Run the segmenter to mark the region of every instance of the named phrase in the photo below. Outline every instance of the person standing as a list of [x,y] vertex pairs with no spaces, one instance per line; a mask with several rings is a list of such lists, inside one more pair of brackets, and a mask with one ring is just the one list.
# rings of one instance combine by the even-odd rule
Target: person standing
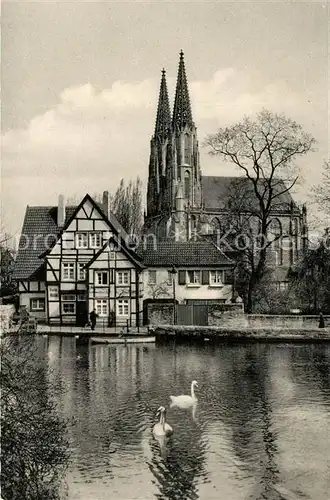
[[325,324],[324,317],[322,313],[323,312],[320,312],[319,319],[319,328],[325,328]]
[[90,316],[91,330],[94,330],[95,329],[96,321],[97,316],[98,316],[94,308],[92,312],[91,310]]

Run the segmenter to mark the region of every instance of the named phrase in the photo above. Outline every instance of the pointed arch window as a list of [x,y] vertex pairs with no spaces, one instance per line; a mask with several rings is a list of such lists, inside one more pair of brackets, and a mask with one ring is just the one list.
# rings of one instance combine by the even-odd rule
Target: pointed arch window
[[283,257],[282,234],[282,225],[279,219],[276,218],[271,221],[270,228],[270,232],[272,236],[272,241],[271,250],[275,253],[276,257],[276,265],[282,265],[283,263]]
[[221,228],[220,220],[216,217],[214,217],[211,222],[211,226],[214,234],[220,234]]
[[184,195],[186,199],[189,199],[190,197],[190,172],[187,170],[186,169],[184,176]]
[[195,239],[197,234],[197,219],[196,215],[192,214],[191,217],[191,238]]
[[299,254],[299,221],[296,217],[294,220],[294,230],[293,228],[294,234],[294,248],[293,259],[295,262],[298,258]]
[[191,140],[190,135],[186,133],[184,137],[184,163],[190,165],[191,157]]

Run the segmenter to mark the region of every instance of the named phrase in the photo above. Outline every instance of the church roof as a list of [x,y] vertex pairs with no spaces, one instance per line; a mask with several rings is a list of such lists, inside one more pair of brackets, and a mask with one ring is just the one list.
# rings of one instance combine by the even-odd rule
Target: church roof
[[233,265],[233,261],[228,258],[212,241],[196,241],[178,242],[166,240],[157,241],[155,245],[142,246],[138,249],[138,253],[141,257],[145,266],[156,267],[166,267],[171,268],[172,266],[189,268],[194,267],[209,267],[229,266]]
[[[245,177],[210,176],[202,176],[202,189],[205,202],[205,210],[210,212],[220,210],[228,210],[232,200],[237,199],[238,196],[244,196],[249,204],[256,199],[252,186],[251,181]],[[274,183],[274,188],[279,195],[274,201],[273,206],[274,212],[291,212],[291,203],[295,212],[299,211],[298,208],[289,192],[282,193],[282,191],[286,190],[286,186],[283,180],[277,179]]]

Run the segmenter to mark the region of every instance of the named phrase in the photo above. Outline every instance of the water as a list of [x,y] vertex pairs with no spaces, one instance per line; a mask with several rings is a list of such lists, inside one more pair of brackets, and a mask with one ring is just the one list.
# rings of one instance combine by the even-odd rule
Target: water
[[[76,346],[75,339],[53,337],[41,340],[53,382],[61,387],[60,409],[67,418],[74,417],[74,424],[70,430],[72,446],[72,461],[67,476],[68,500],[134,500],[138,499],[195,500],[262,500],[299,499],[328,500],[330,488],[330,347],[326,345],[221,345],[216,347],[133,345]],[[189,394],[192,379],[198,380],[198,403],[196,409],[169,408],[166,418],[175,430],[165,448],[152,437],[151,430],[158,406],[169,404],[169,395]]]

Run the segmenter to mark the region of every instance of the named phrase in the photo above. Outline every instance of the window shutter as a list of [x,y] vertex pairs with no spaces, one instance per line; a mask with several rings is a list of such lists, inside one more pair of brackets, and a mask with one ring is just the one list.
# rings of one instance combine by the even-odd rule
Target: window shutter
[[179,270],[178,277],[178,281],[179,285],[184,285],[186,282],[186,271],[184,270]]
[[207,270],[203,270],[202,273],[202,285],[208,285],[209,283],[209,271]]
[[233,280],[233,271],[228,269],[224,271],[224,284],[232,284]]

